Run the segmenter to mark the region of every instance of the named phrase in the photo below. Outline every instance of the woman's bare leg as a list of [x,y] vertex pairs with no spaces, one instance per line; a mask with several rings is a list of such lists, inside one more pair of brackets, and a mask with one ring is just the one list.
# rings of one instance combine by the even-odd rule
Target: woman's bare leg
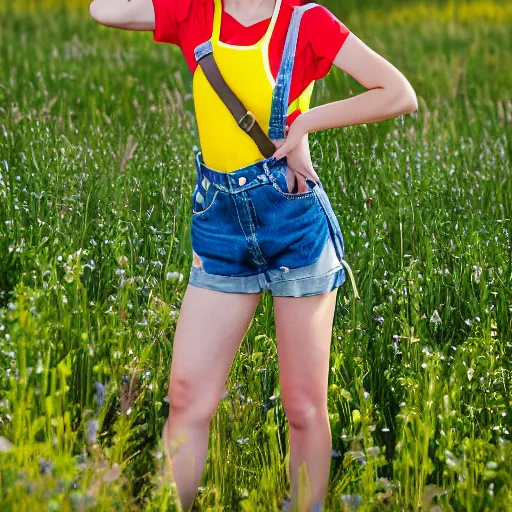
[[189,285],[185,292],[174,338],[170,377],[169,402],[169,417],[163,432],[165,451],[171,459],[172,475],[175,481],[182,507],[186,510],[191,506],[198,489],[207,457],[210,421],[216,410],[235,355],[249,326],[262,294],[242,294],[218,292]]
[[281,393],[283,406],[289,423],[290,453],[290,471],[292,496],[291,505],[293,511],[299,505],[299,468],[306,463],[300,472],[301,477],[306,476],[305,486],[301,485],[300,493],[303,497],[304,502],[300,504],[299,512],[306,510],[314,504],[323,504],[328,486],[332,448],[331,433],[327,405],[327,395],[330,348],[337,289],[329,293],[297,298],[291,297],[273,297],[275,317]]

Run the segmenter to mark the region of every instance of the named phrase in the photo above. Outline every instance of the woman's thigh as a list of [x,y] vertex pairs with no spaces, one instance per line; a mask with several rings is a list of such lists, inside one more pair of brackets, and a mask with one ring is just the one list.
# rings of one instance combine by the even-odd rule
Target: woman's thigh
[[318,413],[318,408],[326,408],[331,339],[337,292],[337,288],[328,293],[304,297],[273,297],[276,328],[280,381],[283,406],[290,422],[295,423],[307,422],[309,416]]
[[[218,402],[234,358],[242,340],[249,326],[262,294],[244,294],[221,292],[188,285],[184,295],[174,337],[170,377],[170,406],[179,409],[191,410],[196,406],[199,410],[212,409]],[[205,414],[210,415],[213,410],[204,410]]]

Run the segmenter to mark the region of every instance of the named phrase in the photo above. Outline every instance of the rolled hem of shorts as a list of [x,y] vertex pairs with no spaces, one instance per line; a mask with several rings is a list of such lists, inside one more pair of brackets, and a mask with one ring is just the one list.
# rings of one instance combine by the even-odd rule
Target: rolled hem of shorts
[[208,274],[193,266],[191,268],[189,279],[189,284],[199,287],[229,293],[259,293],[263,291],[258,279],[258,275],[248,276],[242,276],[238,277],[234,276],[225,276]]
[[274,281],[269,283],[261,284],[259,277],[264,275],[262,274],[250,276],[231,276],[213,275],[205,273],[204,271],[192,266],[191,269],[188,283],[194,286],[221,292],[232,293],[261,293],[268,289],[273,296],[278,296],[301,297],[327,293],[340,286],[346,281],[346,274],[343,266],[341,265],[328,272],[320,275],[280,281]]
[[342,265],[325,274],[317,276],[313,276],[294,280],[275,282],[270,284],[270,290],[273,296],[279,296],[300,297],[309,296],[327,293],[342,285],[346,280],[346,274]]

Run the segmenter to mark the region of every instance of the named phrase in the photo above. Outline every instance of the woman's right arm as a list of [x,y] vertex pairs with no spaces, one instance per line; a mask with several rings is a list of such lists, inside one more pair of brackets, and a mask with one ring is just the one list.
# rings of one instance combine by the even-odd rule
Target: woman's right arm
[[93,0],[89,9],[90,14],[94,20],[103,25],[110,27],[128,30],[151,31],[155,30],[155,14],[152,0]]

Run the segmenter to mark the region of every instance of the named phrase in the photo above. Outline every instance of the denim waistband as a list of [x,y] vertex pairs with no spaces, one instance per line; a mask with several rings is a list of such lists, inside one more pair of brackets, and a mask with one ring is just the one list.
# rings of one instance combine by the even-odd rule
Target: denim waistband
[[286,164],[286,156],[278,160],[274,157],[262,160],[230,172],[224,172],[213,169],[207,166],[204,162],[201,151],[198,151],[195,156],[196,169],[199,182],[202,178],[202,176],[206,177],[215,187],[227,193],[237,193],[274,180],[268,175],[273,175],[279,168]]

